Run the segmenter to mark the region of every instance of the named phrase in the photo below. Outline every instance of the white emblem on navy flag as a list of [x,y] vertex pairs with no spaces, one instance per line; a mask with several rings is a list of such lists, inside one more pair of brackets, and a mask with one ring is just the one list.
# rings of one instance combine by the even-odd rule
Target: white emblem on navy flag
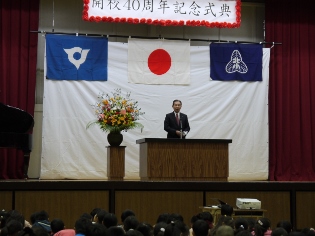
[[226,66],[226,72],[229,73],[233,73],[237,72],[242,73],[242,74],[247,73],[248,69],[246,64],[242,61],[242,57],[239,51],[237,50],[235,50],[232,52],[231,59]]

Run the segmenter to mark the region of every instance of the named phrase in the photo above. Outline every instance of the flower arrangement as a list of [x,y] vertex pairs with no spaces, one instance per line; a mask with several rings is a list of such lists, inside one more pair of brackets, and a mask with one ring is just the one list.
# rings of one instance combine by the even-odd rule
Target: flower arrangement
[[97,120],[92,121],[87,124],[87,128],[94,124],[98,124],[103,131],[113,133],[119,133],[122,131],[126,131],[130,129],[139,128],[143,129],[143,125],[137,122],[140,115],[144,114],[144,112],[141,112],[141,108],[138,108],[138,102],[130,98],[131,92],[127,93],[126,97],[123,97],[121,93],[121,89],[116,89],[111,95],[102,93],[98,96],[98,100],[95,105],[92,105],[95,110],[95,113],[97,117]]

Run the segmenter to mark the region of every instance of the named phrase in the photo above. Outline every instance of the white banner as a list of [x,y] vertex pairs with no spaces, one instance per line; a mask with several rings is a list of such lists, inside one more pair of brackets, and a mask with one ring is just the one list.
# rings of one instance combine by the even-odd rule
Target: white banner
[[166,133],[163,128],[165,115],[172,111],[172,101],[179,98],[183,103],[182,112],[188,115],[191,130],[188,135],[187,139],[233,139],[229,147],[229,180],[267,180],[268,176],[268,100],[269,66],[270,49],[264,49],[263,62],[263,82],[244,82],[234,81],[230,82],[210,81],[210,67],[209,46],[191,47],[190,65],[191,82],[188,86],[132,84],[128,82],[128,45],[123,43],[110,42],[108,60],[108,81],[64,81],[44,80],[43,128],[41,170],[41,179],[107,179],[107,135],[96,125],[86,130],[86,124],[95,118],[94,110],[91,105],[95,103],[100,92],[109,93],[120,87],[124,93],[131,92],[131,97],[139,102],[139,107],[145,114],[141,116],[139,122],[144,125],[143,133],[138,129],[123,132],[124,139],[121,146],[126,146],[125,161],[125,180],[139,180],[139,146],[135,141],[144,138],[166,138]]
[[103,0],[84,0],[83,19],[87,21],[98,22],[106,22],[129,23],[138,24],[138,23],[158,25],[169,26],[180,26],[184,25],[191,26],[200,26],[224,28],[235,28],[240,27],[241,18],[240,18],[241,0],[210,0],[212,1],[198,0],[181,1],[175,0],[113,0],[109,1]]

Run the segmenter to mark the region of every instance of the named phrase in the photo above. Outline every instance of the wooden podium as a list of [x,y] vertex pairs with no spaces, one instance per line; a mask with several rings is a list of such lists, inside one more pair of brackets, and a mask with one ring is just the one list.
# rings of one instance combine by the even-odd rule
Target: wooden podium
[[140,168],[139,168],[141,180],[162,181],[227,181],[229,175],[228,144],[232,142],[232,140],[222,139],[177,139],[155,138],[146,138],[135,141],[140,145]]

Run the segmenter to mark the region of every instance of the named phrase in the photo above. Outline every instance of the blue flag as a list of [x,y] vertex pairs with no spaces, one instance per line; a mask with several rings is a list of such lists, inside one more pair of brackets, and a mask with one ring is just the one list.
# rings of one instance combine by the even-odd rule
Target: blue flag
[[262,64],[263,50],[261,44],[247,44],[225,43],[210,43],[210,76],[213,80],[228,81],[232,81],[236,80],[241,81],[262,81]]
[[56,35],[48,34],[46,37],[46,47],[47,69],[47,79],[58,80],[77,80],[100,81],[107,81],[108,53],[108,39],[101,37],[69,36],[70,35]]

